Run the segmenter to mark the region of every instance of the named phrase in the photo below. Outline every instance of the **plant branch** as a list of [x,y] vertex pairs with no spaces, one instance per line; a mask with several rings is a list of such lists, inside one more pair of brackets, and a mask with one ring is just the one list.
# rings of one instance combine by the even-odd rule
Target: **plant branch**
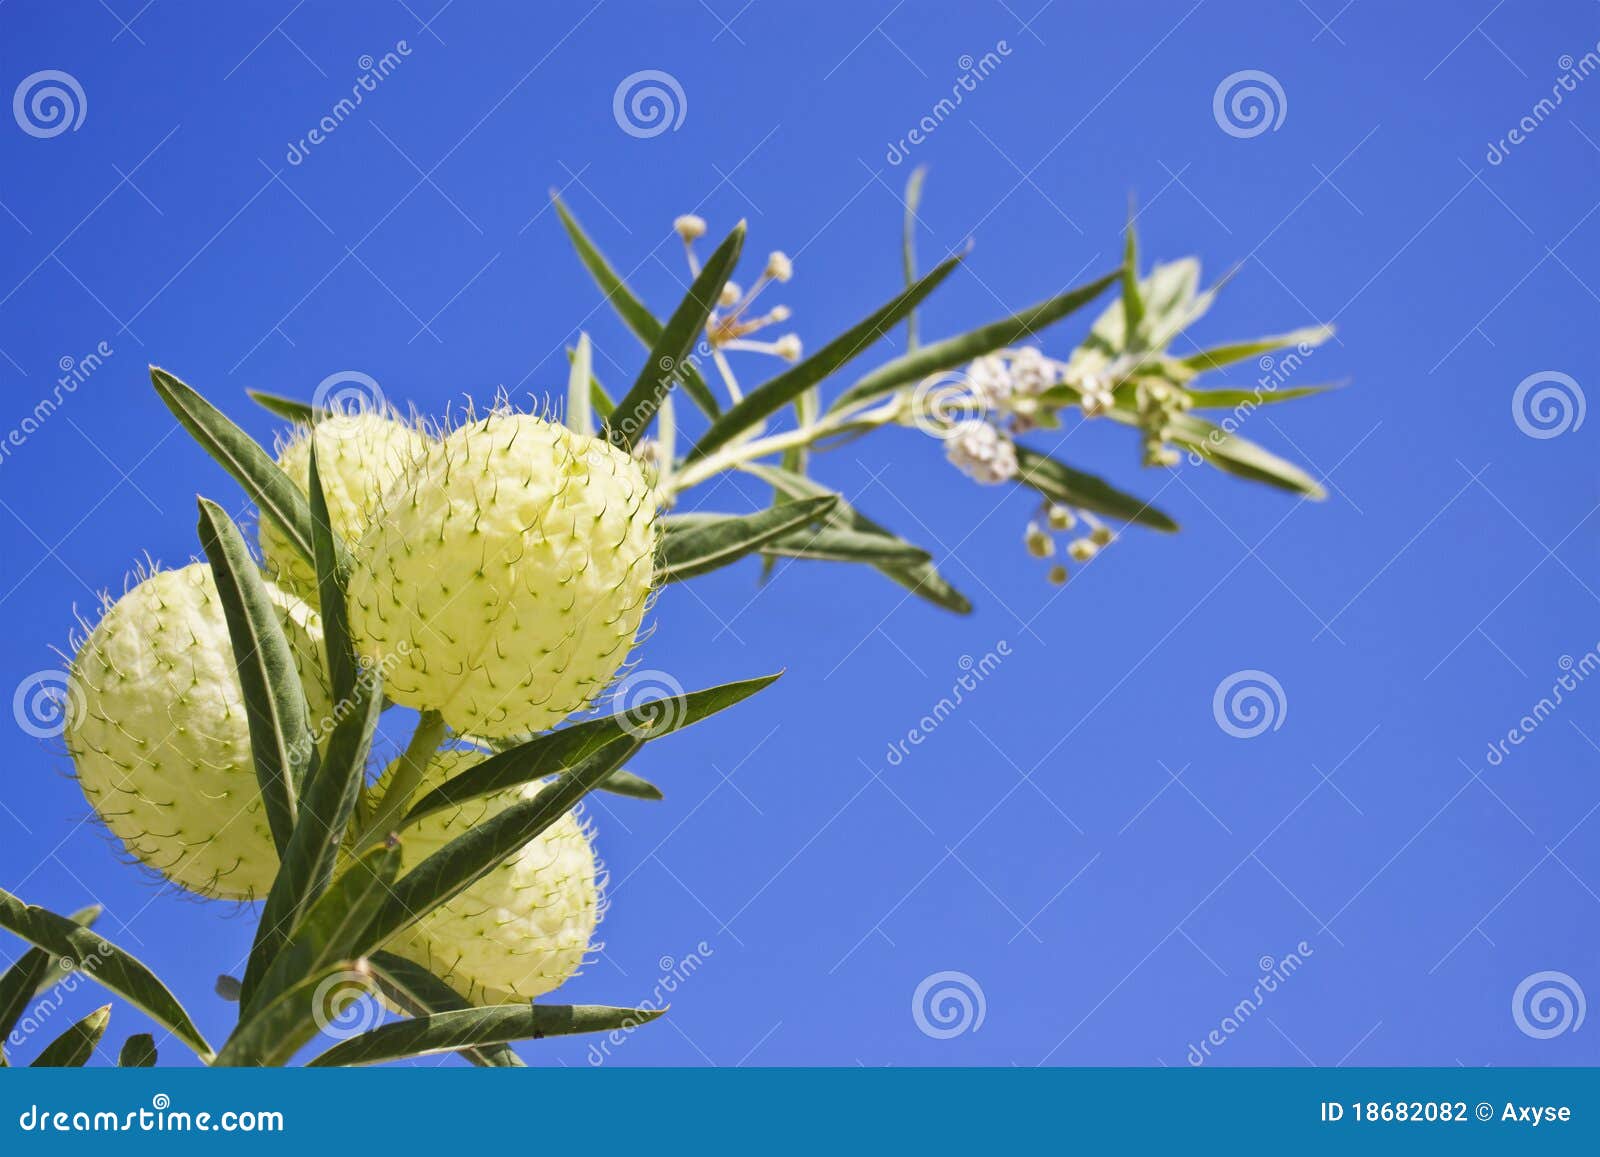
[[902,417],[909,395],[901,393],[875,409],[865,411],[860,407],[841,410],[818,421],[791,431],[728,446],[705,457],[678,472],[673,481],[673,493],[680,493],[725,471],[795,447],[809,447],[828,437],[854,432],[864,432],[893,422]]
[[386,837],[404,814],[423,778],[427,765],[444,740],[447,728],[442,716],[434,710],[423,710],[420,715],[418,724],[396,768],[392,779],[371,819],[363,828],[357,847],[364,847],[375,841]]

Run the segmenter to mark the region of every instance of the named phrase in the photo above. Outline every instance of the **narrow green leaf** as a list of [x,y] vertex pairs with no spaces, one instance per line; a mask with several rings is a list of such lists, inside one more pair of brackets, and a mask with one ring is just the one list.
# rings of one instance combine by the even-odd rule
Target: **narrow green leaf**
[[576,723],[538,736],[514,748],[496,754],[450,779],[415,803],[405,819],[407,825],[433,812],[455,807],[474,798],[530,783],[573,767],[617,738],[645,731],[653,741],[711,716],[766,688],[780,676],[773,674],[634,705],[633,712]]
[[246,390],[247,396],[272,414],[298,424],[311,426],[326,416],[328,412],[325,408],[267,392],[256,390]]
[[[237,426],[190,387],[159,368],[151,367],[152,382],[160,397],[192,436],[239,483],[264,516],[275,521],[308,564],[315,565],[314,547],[311,536],[309,503],[295,483],[279,468],[273,458]],[[342,563],[348,564],[343,543],[337,543]]]
[[1182,328],[1197,318],[1205,310],[1197,307],[1195,296],[1199,273],[1199,264],[1193,257],[1156,265],[1138,284],[1144,310],[1142,324],[1132,333],[1127,329],[1125,309],[1120,301],[1111,303],[1097,317],[1073,361],[1077,361],[1085,351],[1108,360],[1126,352],[1148,355],[1162,350]]
[[82,1020],[74,1024],[44,1048],[29,1067],[83,1067],[92,1056],[109,1023],[111,1006],[107,1005],[97,1009]]
[[[920,597],[954,613],[966,614],[972,611],[971,602],[940,575],[930,556],[928,561],[904,563],[872,562],[873,567],[892,581]],[[749,464],[742,468],[794,498],[811,497],[832,492],[815,481],[769,465]],[[834,528],[883,538],[906,546],[910,545],[841,499],[831,518]]]
[[944,261],[914,285],[898,294],[863,321],[830,342],[815,354],[759,386],[714,421],[688,456],[689,462],[701,458],[791,402],[867,349],[907,316],[909,312],[942,283],[964,258],[964,254],[958,254]]
[[[377,952],[369,960],[378,983],[389,1000],[411,1016],[466,1010],[475,1007],[446,982],[421,965],[391,953]],[[523,1067],[523,1063],[508,1043],[464,1048],[458,1051],[463,1058],[480,1067]]]
[[763,545],[826,516],[837,504],[837,496],[826,496],[782,503],[751,515],[718,515],[711,521],[685,527],[680,523],[667,522],[662,539],[660,577],[663,582],[683,581],[720,568],[760,549]]
[[1321,345],[1334,334],[1333,326],[1319,325],[1255,340],[1219,346],[1196,353],[1183,359],[1181,363],[1199,373],[1261,356],[1289,346],[1305,345],[1311,348]]
[[924,565],[931,563],[932,556],[925,550],[895,537],[839,527],[823,527],[793,533],[762,546],[763,552],[774,556],[825,561],[834,561],[893,566]]
[[659,787],[647,780],[624,769],[619,769],[612,772],[597,785],[597,789],[622,796],[651,801],[658,801],[664,799],[664,794]]
[[1139,282],[1137,237],[1133,218],[1131,214],[1126,228],[1124,261],[1121,273],[1122,287],[1122,302],[1125,332],[1130,334],[1138,332],[1145,315],[1145,306]]
[[[908,288],[916,283],[915,232],[923,186],[927,170],[927,165],[918,165],[909,174],[904,197],[905,205],[902,227],[902,260],[905,282]],[[906,348],[909,353],[918,347],[918,323],[917,314],[914,308],[906,316],[907,336]]]
[[331,690],[335,703],[350,701],[355,694],[358,677],[359,663],[349,624],[347,598],[348,570],[341,561],[321,479],[316,439],[309,441],[309,502],[315,571]]
[[746,224],[741,220],[713,253],[654,342],[638,377],[607,422],[606,435],[612,443],[626,450],[644,435],[664,395],[685,378],[685,367],[694,364],[688,360],[698,340],[704,335],[706,323],[737,263],[746,233]]
[[1233,409],[1243,407],[1252,408],[1316,395],[1338,388],[1332,385],[1310,385],[1272,390],[1249,388],[1221,388],[1209,390],[1189,390],[1188,395],[1193,409]]
[[284,1065],[319,1032],[319,1018],[329,1021],[341,1011],[333,1002],[351,997],[373,982],[370,969],[363,960],[337,961],[319,973],[307,976],[276,996],[235,1030],[213,1062],[216,1067],[268,1067]]
[[119,1053],[118,1066],[131,1068],[140,1067],[155,1067],[158,1059],[158,1052],[152,1035],[147,1033],[131,1034],[125,1041]]
[[1016,449],[1019,470],[1018,479],[1051,500],[1128,522],[1167,532],[1175,532],[1180,528],[1173,519],[1144,500],[1121,491],[1100,477],[1077,470],[1019,444]]
[[530,798],[513,804],[454,839],[403,875],[391,889],[371,927],[364,933],[365,951],[382,947],[389,938],[466,890],[555,822],[610,773],[632,757],[644,740],[625,733],[597,749]]
[[[581,261],[608,301],[628,327],[646,348],[653,346],[660,338],[663,326],[632,292],[590,239],[559,197],[551,196],[564,227]],[[691,365],[684,368],[682,383],[684,389],[708,418],[716,418],[721,407],[695,366]]]
[[367,1065],[509,1042],[554,1036],[630,1029],[658,1018],[666,1010],[588,1005],[545,1005],[516,1003],[449,1011],[391,1023],[344,1041],[308,1062],[308,1067]]
[[594,433],[592,400],[594,387],[592,372],[592,349],[588,333],[582,332],[570,363],[565,420],[567,427],[577,433],[586,436],[590,436]]
[[10,1035],[40,986],[51,973],[51,955],[40,948],[30,948],[0,976],[0,1055],[3,1055],[3,1043]]
[[[825,525],[818,527],[805,527],[765,543],[759,549],[764,556],[774,561],[779,558],[794,558],[874,564],[883,563],[904,565],[930,562],[932,557],[926,550],[893,536],[860,532],[844,526]],[[666,516],[662,521],[667,535],[714,524],[729,516],[700,512],[688,512]],[[776,505],[783,505],[787,501],[783,491],[775,491],[778,497]]]
[[831,409],[877,397],[936,373],[956,368],[984,355],[1026,339],[1092,301],[1120,279],[1120,271],[1113,271],[1092,282],[1038,303],[1010,317],[993,322],[957,336],[929,344],[891,360],[858,380],[836,400]]
[[[382,707],[381,681],[376,671],[357,683],[352,700],[334,705],[338,718],[328,742],[326,756],[319,762],[301,799],[298,818],[261,913],[241,989],[241,1001],[248,1006],[255,1003],[257,987],[307,913],[325,895],[334,872],[337,855],[363,785],[367,755]],[[348,880],[355,869],[348,869],[341,879]]]
[[1173,442],[1190,450],[1223,471],[1317,499],[1325,498],[1326,493],[1322,486],[1302,469],[1236,434],[1230,434],[1221,427],[1189,414],[1171,416],[1167,424]]
[[398,843],[371,848],[335,879],[330,887],[308,907],[292,931],[284,927],[282,946],[253,985],[251,973],[246,974],[242,1005],[242,1019],[247,1021],[307,975],[322,974],[337,961],[360,957],[370,945],[364,933],[386,902],[400,868],[401,858]]
[[204,1058],[210,1057],[211,1049],[172,994],[140,961],[78,923],[42,908],[29,905],[0,888],[0,925],[28,942],[84,970],[84,975],[142,1010]]
[[[41,980],[32,995],[36,998],[52,988],[74,970],[73,964],[58,957],[51,957],[51,967],[48,974]],[[101,905],[96,904],[85,907],[67,916],[71,921],[84,927],[92,928],[104,910]]]
[[200,497],[199,538],[210,563],[226,619],[245,706],[256,773],[272,835],[281,857],[294,829],[299,796],[317,752],[309,729],[308,710],[291,650],[265,586],[240,532],[224,511],[212,501]]

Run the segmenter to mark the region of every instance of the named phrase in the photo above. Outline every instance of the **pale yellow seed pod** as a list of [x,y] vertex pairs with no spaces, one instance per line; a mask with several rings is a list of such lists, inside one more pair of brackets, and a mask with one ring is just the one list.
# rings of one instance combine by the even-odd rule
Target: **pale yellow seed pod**
[[608,443],[530,415],[498,413],[463,426],[431,445],[413,469],[387,493],[367,535],[356,545],[349,591],[352,628],[366,656],[385,671],[385,693],[404,706],[438,711],[455,732],[497,737],[543,732],[594,701],[625,662],[652,591],[656,498],[636,460]]
[[[319,421],[315,427],[319,474],[327,501],[331,529],[347,542],[355,542],[365,533],[380,496],[426,448],[427,438],[413,427],[376,411],[336,414]],[[284,587],[317,604],[315,567],[298,552],[275,522],[263,516],[259,529],[260,548],[269,573]],[[277,463],[304,493],[309,493],[311,430],[301,426],[281,448]]]
[[[110,606],[78,652],[69,674],[66,740],[82,790],[107,827],[135,858],[191,892],[233,899],[263,898],[273,882],[278,861],[257,783],[244,704],[222,604],[209,565],[196,563],[147,577]],[[318,615],[304,601],[268,585],[299,670],[315,738],[333,716]]]
[[[527,1001],[554,990],[578,971],[588,951],[602,911],[602,879],[588,833],[575,811],[567,813],[488,875],[407,930],[386,948],[429,968],[475,1004]],[[399,832],[403,872],[409,870],[455,838],[521,800],[535,798],[547,785],[535,783],[473,800],[423,818]],[[433,757],[415,800],[486,757],[475,751],[444,751]],[[376,787],[380,797],[394,771],[392,766]]]

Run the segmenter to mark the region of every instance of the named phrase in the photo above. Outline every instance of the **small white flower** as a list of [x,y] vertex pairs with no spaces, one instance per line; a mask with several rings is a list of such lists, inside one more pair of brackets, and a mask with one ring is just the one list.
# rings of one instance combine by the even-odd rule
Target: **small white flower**
[[988,355],[977,359],[968,367],[967,384],[974,396],[986,407],[992,410],[1002,408],[1015,389],[1015,384],[1004,359],[994,355]]
[[801,357],[802,351],[801,339],[796,334],[787,334],[778,339],[773,346],[773,352],[779,356],[789,361],[796,361]]
[[1107,380],[1099,375],[1087,375],[1077,384],[1081,397],[1081,407],[1086,417],[1093,417],[1103,414],[1114,406],[1114,396]]
[[718,304],[726,309],[736,305],[742,296],[742,289],[735,283],[729,280],[721,291]]
[[1099,548],[1095,543],[1088,538],[1080,538],[1068,543],[1068,554],[1075,562],[1087,562],[1095,557],[1098,552]]
[[1060,375],[1057,363],[1047,358],[1036,347],[1026,347],[1013,354],[1010,363],[1010,373],[1017,391],[1029,395],[1038,395],[1055,385]]
[[707,223],[703,218],[690,214],[685,214],[674,219],[673,228],[685,242],[692,241],[704,235],[707,230]]
[[769,256],[768,262],[765,268],[765,276],[779,282],[786,282],[790,280],[793,271],[791,259],[781,251],[773,251]]
[[979,483],[986,484],[997,484],[1015,477],[1018,467],[1014,444],[1004,434],[986,422],[969,420],[955,427],[944,440],[948,460]]

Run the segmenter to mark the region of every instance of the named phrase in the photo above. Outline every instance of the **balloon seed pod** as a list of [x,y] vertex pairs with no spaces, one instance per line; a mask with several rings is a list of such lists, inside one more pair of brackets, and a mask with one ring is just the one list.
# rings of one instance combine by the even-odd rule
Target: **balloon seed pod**
[[[151,572],[106,608],[69,667],[65,739],[81,789],[105,825],[135,859],[186,890],[203,896],[247,900],[266,895],[279,865],[258,786],[244,702],[222,604],[209,565],[196,562],[179,569]],[[267,588],[296,661],[314,735],[333,714],[318,614],[302,600],[269,584]]]
[[[567,813],[478,882],[407,929],[386,948],[430,969],[475,1003],[490,1004],[531,1000],[553,990],[577,973],[588,952],[603,909],[603,874],[595,856],[588,828],[575,810]],[[462,803],[457,807],[425,816],[399,831],[402,871],[409,870],[459,836],[516,803],[537,797],[547,784],[533,783]],[[425,771],[418,798],[487,757],[482,752],[446,750],[435,755]],[[379,798],[394,771],[392,765],[377,785]]]
[[[414,427],[377,410],[333,414],[318,421],[314,427],[299,426],[279,450],[277,463],[303,493],[308,493],[310,452],[314,436],[320,476],[332,530],[348,543],[364,535],[383,491],[400,477],[407,465],[424,451],[428,439]],[[262,517],[259,528],[259,545],[268,570],[279,584],[315,605],[319,604],[315,571],[272,518]]]
[[385,693],[403,706],[437,711],[456,733],[499,738],[541,732],[592,703],[615,677],[634,642],[652,592],[657,499],[634,458],[603,440],[579,434],[537,416],[499,411],[468,422],[434,443],[385,495],[366,535],[355,547],[349,592],[351,626],[365,656],[386,671]]

